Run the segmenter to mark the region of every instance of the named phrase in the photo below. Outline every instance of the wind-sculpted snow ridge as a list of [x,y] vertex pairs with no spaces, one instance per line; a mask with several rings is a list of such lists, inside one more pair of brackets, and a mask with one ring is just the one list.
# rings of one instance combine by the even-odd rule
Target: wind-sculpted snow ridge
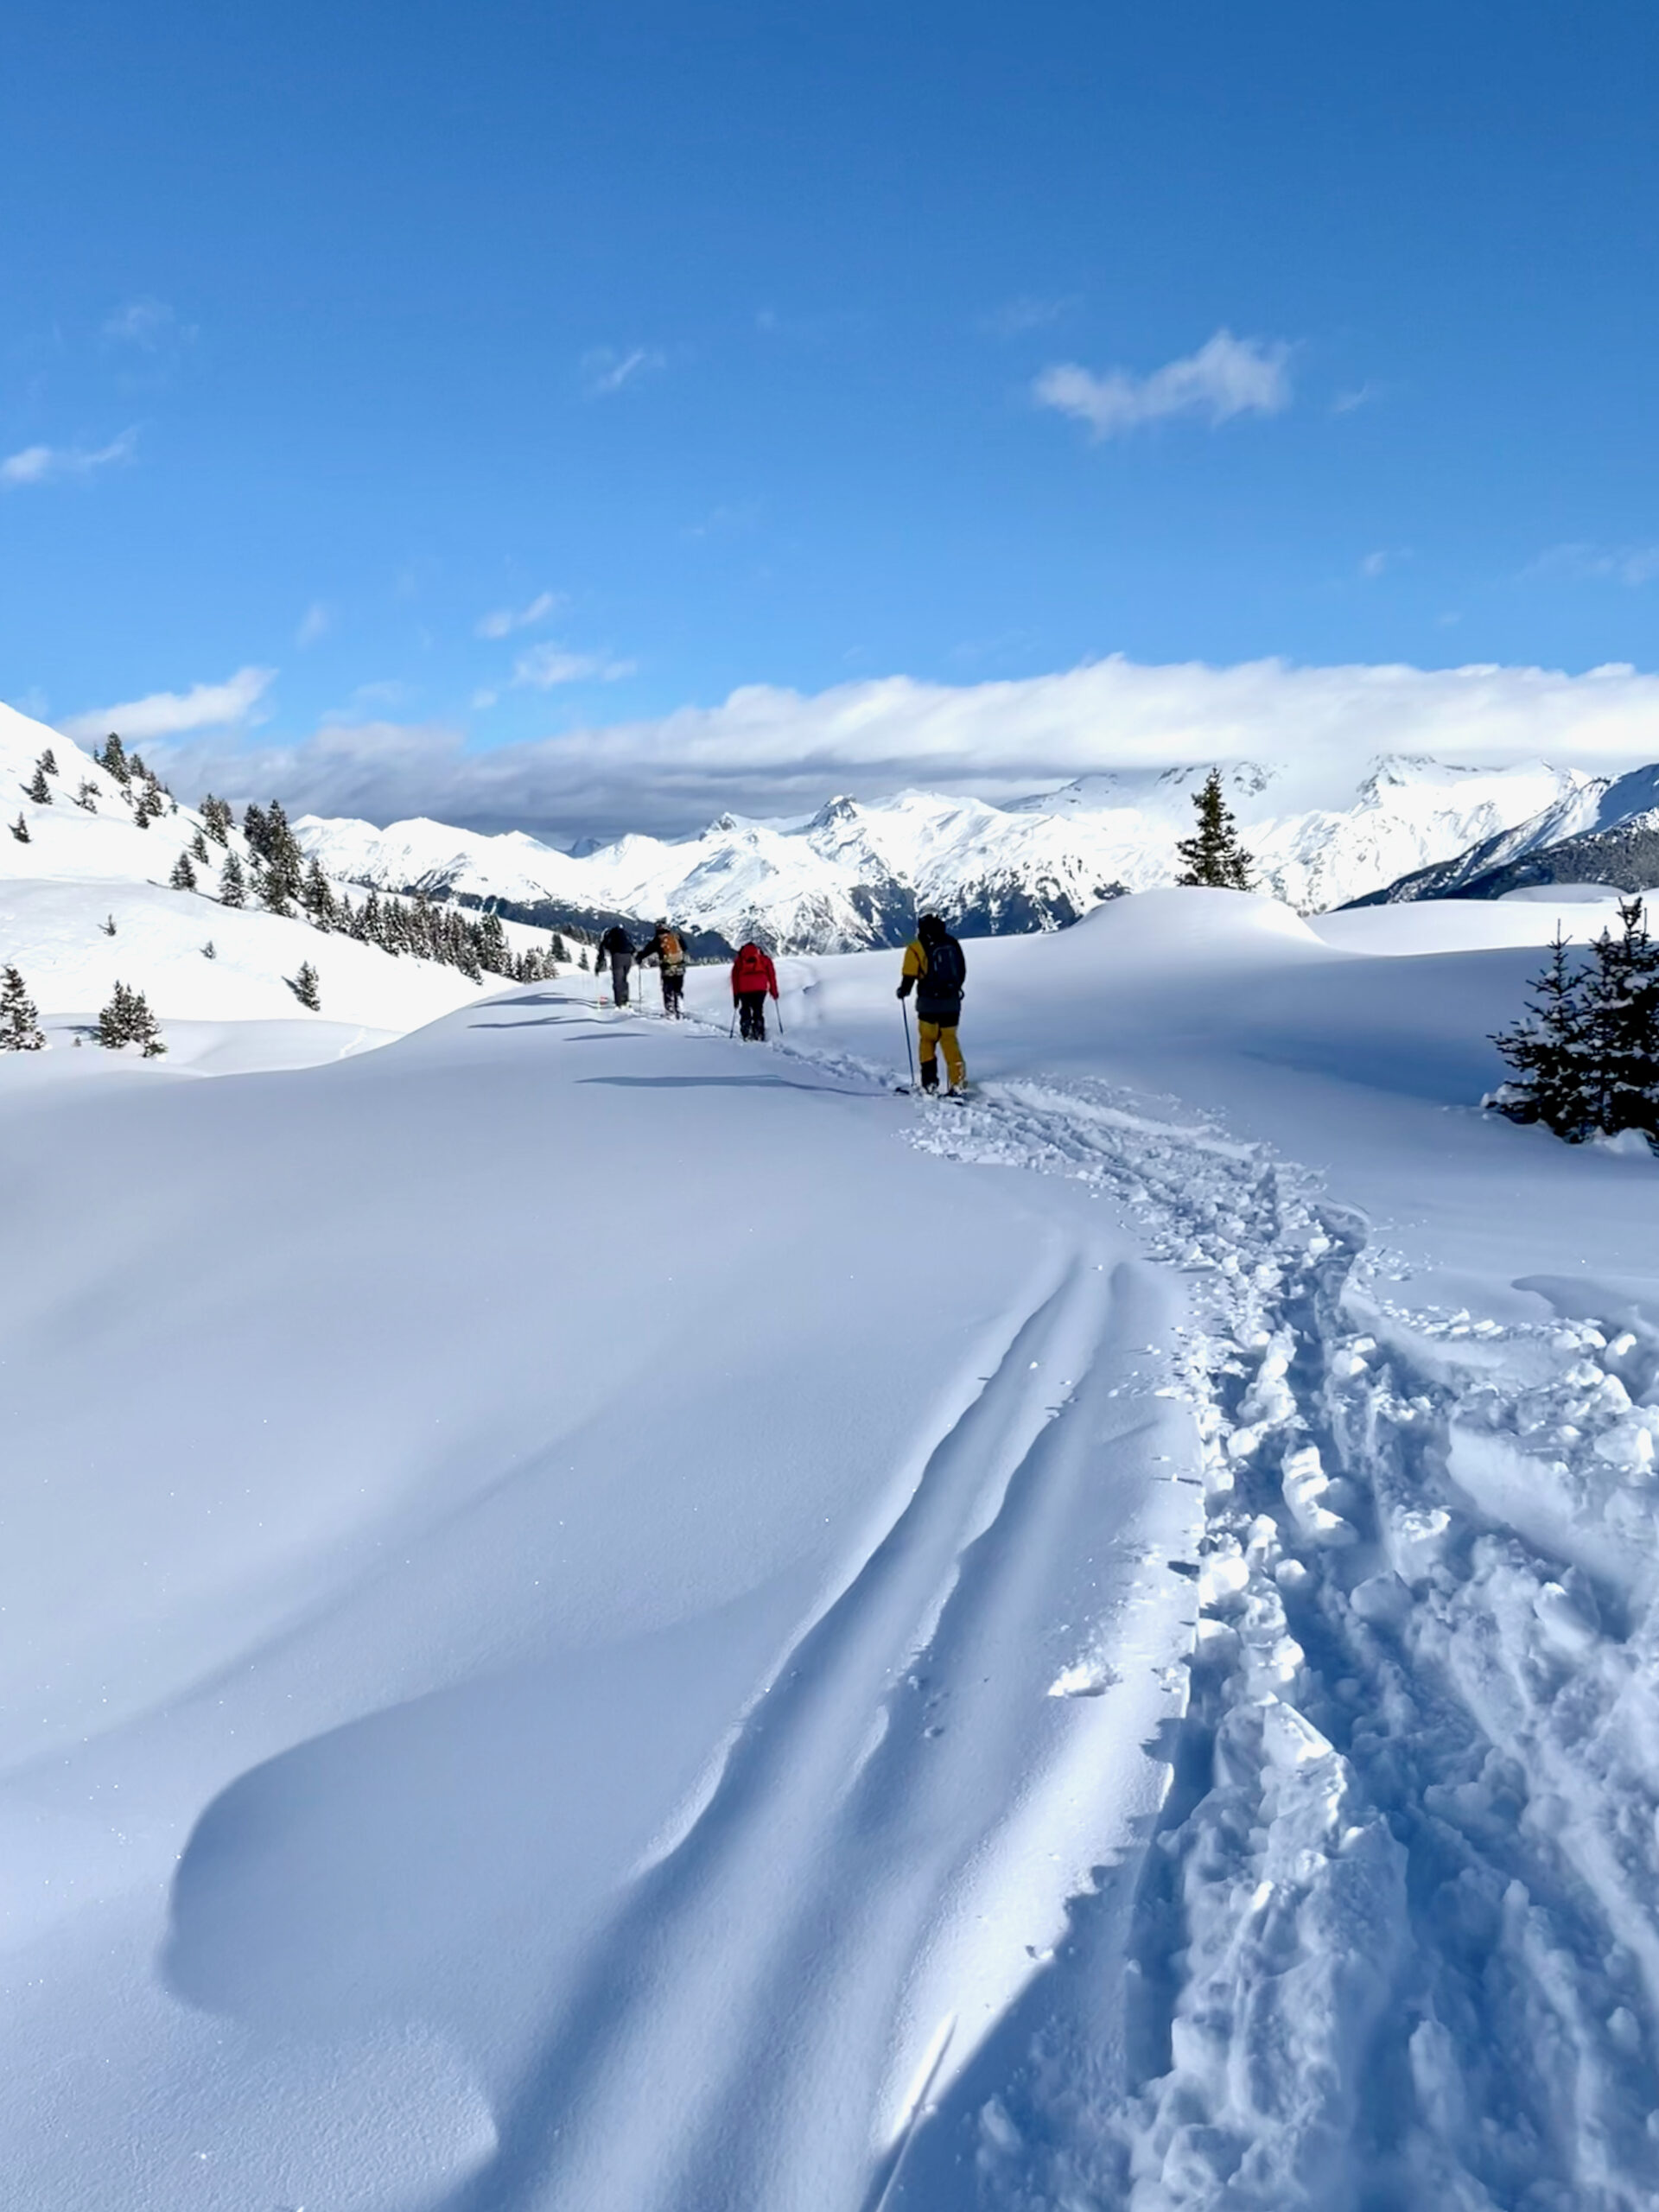
[[1659,1332],[1630,1315],[1509,1326],[1403,1305],[1361,1220],[1323,1201],[1311,1179],[1203,1122],[1154,1119],[1146,1099],[1095,1084],[1007,1082],[978,1104],[931,1109],[914,1138],[931,1152],[1081,1178],[1141,1216],[1151,1252],[1192,1277],[1186,1381],[1205,1437],[1207,1510],[1191,1706],[1177,1777],[1136,1906],[1128,1969],[1079,1899],[1071,1939],[1023,2037],[930,2117],[892,2206],[934,2212],[971,2161],[979,2203],[1010,2212],[1120,2205],[1134,2212],[1340,2212],[1343,2207],[1634,2212],[1659,2202],[1659,2101],[1654,2075],[1659,1994],[1659,1646],[1654,1473],[1659,1426]]

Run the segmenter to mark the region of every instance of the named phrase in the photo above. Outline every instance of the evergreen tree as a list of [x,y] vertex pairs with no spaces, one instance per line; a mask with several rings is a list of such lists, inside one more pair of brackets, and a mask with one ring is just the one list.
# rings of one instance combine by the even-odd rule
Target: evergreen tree
[[169,876],[169,887],[182,891],[194,891],[197,887],[197,880],[188,851],[181,851]]
[[492,908],[477,930],[477,955],[480,966],[487,972],[505,976],[512,974],[512,957],[500,916]]
[[219,893],[219,902],[227,907],[240,908],[245,905],[245,879],[240,861],[235,851],[229,851],[221,871]]
[[1516,1076],[1483,1103],[1519,1122],[1541,1122],[1557,1135],[1570,1142],[1580,1141],[1595,1128],[1599,1103],[1590,1025],[1584,1003],[1584,979],[1558,927],[1548,967],[1533,980],[1522,1020],[1491,1039]]
[[550,936],[550,956],[555,963],[565,963],[569,957],[564,939],[556,930]]
[[130,1042],[141,1045],[143,1058],[156,1057],[166,1052],[157,1023],[143,995],[117,981],[111,1001],[100,1011],[98,1026],[99,1043],[108,1049],[118,1049]]
[[211,961],[215,960],[217,957],[215,943],[210,938],[201,948],[203,957]]
[[75,797],[74,804],[85,810],[94,815],[97,811],[97,786],[89,779],[83,779]]
[[45,761],[48,756],[43,755],[36,764],[33,777],[24,789],[26,798],[32,803],[38,804],[52,804],[52,794],[48,782]]
[[321,1011],[320,979],[315,968],[308,961],[302,963],[296,976],[289,980],[290,988],[302,1005],[313,1011]]
[[94,761],[118,782],[124,785],[129,780],[129,767],[121,741],[117,734],[110,733],[103,749],[93,753]]
[[264,810],[254,803],[250,803],[244,811],[243,833],[252,853],[262,860],[265,856],[267,835]]
[[1643,901],[1634,897],[1618,901],[1620,934],[1604,930],[1593,949],[1593,965],[1584,986],[1583,1001],[1593,1069],[1593,1127],[1611,1135],[1631,1128],[1659,1139],[1659,952],[1647,931]]
[[299,889],[300,902],[308,918],[319,929],[330,930],[340,926],[340,908],[334,892],[321,869],[318,856],[312,855]]
[[229,833],[232,826],[232,814],[229,804],[209,792],[203,798],[200,811],[207,835],[221,846],[227,845]]
[[55,778],[59,772],[54,750],[49,747],[42,751],[38,765],[40,771],[47,776]]
[[1249,889],[1252,882],[1252,861],[1239,841],[1235,818],[1225,802],[1219,772],[1212,768],[1193,800],[1198,826],[1192,838],[1177,842],[1177,853],[1184,871],[1176,878],[1179,886]]
[[577,960],[578,969],[584,973],[588,971],[590,963],[586,948],[582,946],[578,950]]
[[27,994],[21,974],[15,966],[8,964],[0,972],[0,1051],[32,1051],[42,1049],[46,1040],[39,1025],[37,1010]]
[[253,882],[254,893],[269,912],[286,918],[292,917],[293,908],[286,871],[275,865],[268,864],[262,869],[256,868]]
[[210,865],[210,857],[202,831],[200,828],[194,834],[188,849],[192,858],[198,864],[204,867]]
[[117,933],[117,926],[112,913],[106,916],[105,922],[98,925],[101,932],[112,938]]
[[26,843],[31,842],[30,831],[21,810],[19,816],[15,823],[10,825],[11,834],[18,842]]

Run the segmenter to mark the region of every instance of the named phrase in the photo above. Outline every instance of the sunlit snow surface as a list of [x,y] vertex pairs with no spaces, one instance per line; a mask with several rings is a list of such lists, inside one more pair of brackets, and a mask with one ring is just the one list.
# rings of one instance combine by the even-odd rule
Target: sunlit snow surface
[[730,1043],[721,976],[694,971],[690,1024],[615,1014],[563,983],[497,995],[378,1051],[350,1026],[181,1025],[176,1054],[151,1065],[69,1047],[0,1059],[0,1343],[7,1387],[1,1829],[8,1868],[1,2137],[11,2199],[26,2206],[696,2212],[1075,2208],[1647,2207],[1656,2200],[1659,1707],[1653,1459],[1659,1423],[1659,1167],[1480,1118],[1491,1046],[1557,918],[1537,901],[1304,920],[1237,894],[1153,893],[1055,937],[973,945],[963,1034],[980,1098],[931,1107],[892,1095],[906,1056],[891,955],[785,962],[782,1048]]

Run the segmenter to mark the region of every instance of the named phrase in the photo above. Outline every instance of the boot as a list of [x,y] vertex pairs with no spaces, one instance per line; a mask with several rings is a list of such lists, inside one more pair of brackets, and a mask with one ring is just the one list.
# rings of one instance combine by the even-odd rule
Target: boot
[[938,1086],[938,1077],[937,1060],[921,1063],[920,1073],[921,1087],[925,1091],[937,1092]]

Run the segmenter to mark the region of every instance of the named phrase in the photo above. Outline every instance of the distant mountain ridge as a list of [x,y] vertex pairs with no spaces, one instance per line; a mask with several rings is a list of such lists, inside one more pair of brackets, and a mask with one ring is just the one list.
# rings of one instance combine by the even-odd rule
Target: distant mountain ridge
[[[714,953],[755,935],[782,952],[842,952],[902,943],[920,909],[935,908],[963,935],[1009,934],[1061,928],[1108,899],[1175,880],[1177,841],[1192,830],[1192,796],[1210,770],[1205,765],[1104,773],[1005,804],[913,791],[871,803],[841,795],[805,817],[766,821],[724,814],[697,836],[677,841],[631,834],[600,849],[566,852],[517,831],[488,836],[416,817],[379,829],[365,822],[304,817],[293,826],[303,848],[338,880],[494,907],[505,918],[543,927],[635,926],[671,915],[698,950]],[[1577,799],[1592,779],[1540,763],[1483,771],[1400,754],[1376,761],[1346,807],[1296,810],[1281,798],[1287,772],[1249,761],[1222,766],[1223,784],[1264,887],[1304,912],[1344,905]]]
[[1659,887],[1659,765],[1649,765],[1616,779],[1594,777],[1533,817],[1476,842],[1461,854],[1418,869],[1346,903],[1357,906],[1448,898],[1489,899],[1541,885],[1599,883],[1630,893]]

